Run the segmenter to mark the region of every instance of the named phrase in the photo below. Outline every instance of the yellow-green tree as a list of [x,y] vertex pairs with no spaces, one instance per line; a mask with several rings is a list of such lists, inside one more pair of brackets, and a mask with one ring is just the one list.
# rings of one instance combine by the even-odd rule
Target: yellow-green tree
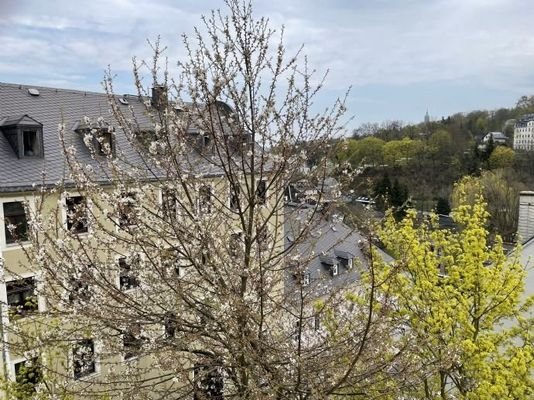
[[383,299],[389,299],[392,316],[402,327],[400,336],[404,339],[406,348],[411,354],[412,365],[419,371],[402,390],[406,391],[403,398],[431,399],[529,399],[534,397],[534,355],[532,328],[521,316],[525,272],[516,255],[506,257],[500,237],[492,237],[486,227],[488,216],[479,185],[475,203],[466,202],[465,190],[459,187],[458,192],[464,201],[452,213],[460,229],[455,231],[439,229],[433,220],[417,223],[413,212],[398,224],[390,215],[381,232],[382,241],[397,260],[383,268],[380,278],[383,282]]
[[515,152],[510,148],[503,146],[497,146],[492,152],[488,160],[489,165],[491,169],[503,168],[507,168],[512,166],[514,162],[515,156]]

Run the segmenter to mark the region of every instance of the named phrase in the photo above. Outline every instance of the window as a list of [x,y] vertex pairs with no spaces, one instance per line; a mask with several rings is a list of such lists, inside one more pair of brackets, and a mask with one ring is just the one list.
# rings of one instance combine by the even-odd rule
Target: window
[[30,398],[35,390],[35,386],[42,380],[42,370],[39,358],[33,358],[33,359],[20,362],[14,364],[15,378],[18,385],[17,396],[19,398]]
[[181,277],[183,274],[182,267],[186,267],[179,261],[181,261],[176,251],[171,249],[167,249],[162,251],[161,256],[161,260],[162,266],[174,273],[176,277]]
[[235,184],[230,184],[230,197],[229,206],[231,210],[239,210],[240,206],[240,188],[238,184],[234,183]]
[[175,314],[171,312],[166,312],[164,318],[164,324],[165,338],[167,339],[174,338],[176,332],[177,326],[177,321],[176,316]]
[[134,192],[128,192],[126,193],[122,193],[118,203],[118,222],[120,227],[123,228],[137,225],[136,195]]
[[267,196],[267,184],[265,180],[260,180],[257,185],[256,192],[257,205],[258,204],[265,204]]
[[305,272],[303,276],[303,286],[308,286],[310,284],[311,278],[311,274],[309,272]]
[[206,364],[196,364],[194,368],[194,400],[223,400],[224,383],[221,369],[219,366]]
[[199,248],[200,262],[201,265],[205,265],[209,262],[210,258],[208,242],[204,237],[203,239],[201,239]]
[[23,315],[29,312],[38,310],[38,305],[35,293],[35,281],[34,277],[27,278],[6,282],[7,302],[13,311],[20,315]]
[[123,345],[124,359],[128,360],[138,356],[141,352],[143,341],[141,334],[141,324],[134,324],[124,331],[123,336]]
[[73,370],[75,379],[79,379],[86,376],[96,372],[95,355],[94,343],[92,339],[84,339],[77,342],[73,348]]
[[259,250],[263,251],[267,251],[269,248],[270,243],[272,238],[269,232],[269,231],[268,227],[264,224],[264,225],[257,228],[256,236],[256,240],[258,245]]
[[27,129],[23,130],[23,155],[26,157],[36,156],[40,156],[39,135],[39,131],[35,128],[33,129]]
[[9,202],[3,203],[4,221],[5,228],[6,242],[8,244],[14,243],[18,241],[24,241],[28,240],[28,229],[26,215],[23,202],[18,201],[14,202]]
[[89,276],[85,275],[80,278],[71,277],[68,282],[67,288],[68,292],[68,298],[69,304],[80,303],[84,304],[91,300],[92,294],[89,287]]
[[[138,278],[136,274],[137,267],[139,263],[139,256],[133,256],[129,260],[125,257],[121,257],[119,260],[119,277],[120,289],[124,291],[129,290],[135,288],[139,286],[139,282]],[[132,271],[132,266],[134,267]]]
[[162,206],[163,218],[168,221],[172,221],[176,219],[177,213],[177,198],[176,193],[174,190],[167,188],[162,188]]
[[198,206],[200,215],[201,214],[207,214],[211,213],[212,201],[212,191],[210,186],[205,185],[200,187],[199,192]]
[[100,130],[99,130],[96,136],[96,144],[95,149],[97,155],[102,156],[112,155],[114,153],[113,138],[112,132],[109,128]]
[[78,234],[88,232],[87,210],[87,206],[85,197],[81,196],[75,196],[66,198],[67,214],[67,229],[71,232]]
[[331,267],[330,271],[331,271],[332,276],[337,276],[339,271],[339,267],[337,263],[334,263]]

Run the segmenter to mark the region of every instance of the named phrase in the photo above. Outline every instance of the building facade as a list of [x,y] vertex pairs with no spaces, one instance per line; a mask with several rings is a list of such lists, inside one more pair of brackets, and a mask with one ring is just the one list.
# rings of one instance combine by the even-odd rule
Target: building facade
[[[0,292],[3,378],[6,398],[20,390],[30,393],[45,380],[47,390],[83,398],[99,394],[137,398],[146,390],[155,398],[181,398],[202,393],[218,399],[222,390],[217,361],[195,358],[200,348],[211,346],[205,327],[222,315],[219,287],[227,287],[240,274],[237,259],[246,252],[248,269],[278,265],[283,247],[283,213],[276,210],[277,204],[283,204],[283,193],[271,177],[267,166],[258,162],[251,170],[243,161],[254,145],[241,130],[228,136],[223,126],[218,133],[201,129],[200,116],[185,112],[186,106],[172,104],[161,90],[146,98],[0,83]],[[282,293],[283,277],[276,269],[269,271],[269,294]],[[216,104],[218,117],[227,116],[230,108]],[[159,136],[162,115],[167,123],[165,135]],[[257,212],[245,214],[252,206]],[[176,363],[176,354],[184,355]]]
[[516,121],[514,131],[514,137],[513,146],[514,150],[520,150],[529,151],[534,150],[534,114],[527,114],[522,116]]

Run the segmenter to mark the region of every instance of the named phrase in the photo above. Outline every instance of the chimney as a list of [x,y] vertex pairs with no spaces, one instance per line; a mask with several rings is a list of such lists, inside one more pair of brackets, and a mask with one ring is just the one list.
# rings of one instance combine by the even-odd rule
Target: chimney
[[151,106],[160,111],[164,110],[167,105],[167,89],[165,85],[155,85],[152,89]]
[[517,233],[519,237],[520,242],[524,243],[534,237],[534,191],[521,191],[519,199],[519,206],[518,229]]

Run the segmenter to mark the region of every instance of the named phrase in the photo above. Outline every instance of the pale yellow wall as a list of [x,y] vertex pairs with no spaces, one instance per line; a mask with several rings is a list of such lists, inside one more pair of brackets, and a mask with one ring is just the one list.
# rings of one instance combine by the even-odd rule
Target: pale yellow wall
[[[7,281],[20,277],[39,276],[36,266],[30,265],[24,251],[30,248],[30,244],[16,244],[6,245],[5,240],[2,203],[12,201],[29,201],[30,213],[40,212],[48,216],[56,216],[58,226],[66,226],[65,199],[65,193],[48,196],[43,201],[30,193],[16,193],[18,194],[0,196],[0,253],[5,269],[3,278]],[[72,361],[72,354],[64,349],[49,350],[43,357],[43,362],[58,372],[60,377],[72,377],[72,372],[70,368]],[[213,205],[213,212],[216,213],[220,202],[227,206],[229,202],[229,186],[224,178],[212,178],[204,181],[214,189],[214,194],[217,199]],[[12,334],[6,334],[5,339],[14,345],[6,347],[8,371],[13,380],[14,376],[13,363],[24,360],[24,355],[13,346],[20,342],[20,338]],[[116,355],[106,359],[100,358],[97,363],[97,373],[90,377],[96,383],[108,374],[106,365],[112,365],[115,373],[120,372],[120,364],[122,355]],[[44,317],[40,315],[34,315],[21,318],[17,323],[29,332],[39,329],[39,323]],[[278,225],[277,235],[275,239],[277,252],[283,249],[283,215],[281,211],[273,217],[273,225]],[[100,214],[96,206],[92,209],[107,229],[114,229],[111,221]],[[150,357],[141,357],[131,362],[146,366],[150,365]],[[0,290],[0,299],[5,305],[6,300],[5,285],[2,283]],[[39,311],[46,311],[46,300],[40,295],[39,302]],[[102,341],[95,343],[97,351],[106,347],[110,344]],[[161,201],[160,189],[156,186],[153,197],[159,202]],[[268,203],[261,207],[262,212],[267,213],[272,205]],[[4,317],[2,321],[6,324],[13,323],[8,321],[6,308],[3,312]],[[276,289],[283,293],[283,280],[281,275],[279,281],[281,286]],[[61,232],[52,230],[51,237],[61,236]],[[152,375],[156,377],[160,370],[152,368]],[[66,195],[78,195],[77,191],[68,191]],[[88,236],[87,240],[91,240],[90,235],[82,234],[82,238]],[[214,229],[222,229],[225,224],[221,224]],[[99,390],[98,385],[93,385],[92,390]],[[111,204],[105,209],[112,210]],[[96,228],[89,227],[90,232]],[[160,326],[153,329],[164,329]],[[84,384],[73,382],[79,386]],[[223,233],[228,236],[228,232]]]

